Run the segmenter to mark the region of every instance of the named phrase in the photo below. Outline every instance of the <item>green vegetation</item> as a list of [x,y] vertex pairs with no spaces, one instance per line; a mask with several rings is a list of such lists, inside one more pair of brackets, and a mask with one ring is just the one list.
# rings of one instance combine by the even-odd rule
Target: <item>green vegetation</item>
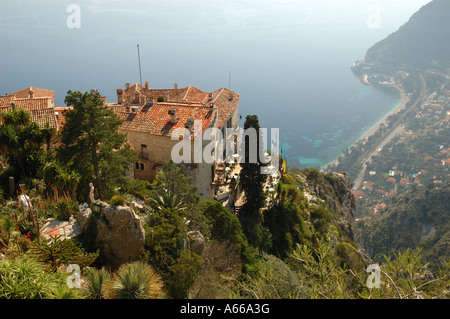
[[[2,153],[7,164],[0,173],[3,178],[16,169],[19,186],[17,196],[7,197],[7,186],[2,183],[0,190],[0,298],[85,298],[89,299],[196,298],[448,298],[449,264],[443,253],[448,245],[447,229],[437,225],[439,220],[444,220],[448,206],[436,207],[431,199],[447,203],[448,191],[434,187],[412,190],[423,195],[412,200],[405,198],[395,216],[408,212],[413,224],[430,223],[435,229],[426,233],[421,246],[435,247],[434,264],[422,263],[422,257],[429,259],[428,251],[391,241],[399,247],[394,251],[379,251],[376,260],[381,266],[381,288],[369,288],[366,283],[369,260],[363,255],[353,233],[353,221],[356,207],[348,176],[341,173],[323,173],[315,169],[290,169],[278,182],[273,204],[265,207],[262,184],[265,177],[260,174],[260,163],[244,166],[241,181],[248,203],[235,214],[220,202],[201,200],[186,168],[170,161],[164,164],[153,183],[126,179],[126,167],[133,155],[124,142],[124,136],[114,133],[120,121],[103,107],[96,92],[83,94],[71,91],[65,101],[75,108],[66,115],[67,125],[57,137],[62,145],[56,150],[45,148],[40,135],[36,135],[36,150],[40,159],[35,166],[36,172],[21,174],[20,166],[10,166],[10,156],[22,152],[11,148]],[[56,237],[49,241],[40,233],[43,225],[50,218],[68,221],[78,217],[79,207],[87,197],[89,182],[94,182],[97,195],[113,205],[129,205],[140,218],[145,232],[144,248],[138,260],[123,264],[113,272],[93,245],[96,231],[91,218],[87,220],[83,235],[69,240]],[[80,266],[81,286],[70,289],[68,267],[72,263]],[[245,127],[258,127],[257,116],[249,116]],[[19,195],[28,195],[27,202],[19,202]],[[2,125],[4,131],[17,130],[17,123],[7,129]],[[368,228],[368,233],[374,238],[379,235]],[[410,233],[409,242],[413,243],[415,233]],[[395,220],[388,223],[395,226]]]
[[[266,176],[261,173],[260,153],[262,152],[263,147],[259,129],[260,129],[258,118],[256,115],[248,115],[244,124],[244,130],[253,129],[256,134],[250,134],[245,137],[245,159],[242,164],[242,169],[240,173],[240,178],[243,191],[246,197],[246,202],[241,209],[241,220],[243,227],[243,229],[250,243],[261,243],[263,239],[261,235],[258,231],[258,227],[261,223],[261,215],[259,212],[264,205],[263,184]],[[256,145],[256,152],[249,150]],[[257,157],[252,158],[253,155]]]
[[115,195],[111,198],[110,203],[111,205],[115,206],[124,205],[126,201],[124,197],[120,195]]
[[422,251],[421,255],[426,262],[430,263],[430,269],[436,270],[441,263],[450,257],[450,217],[448,213],[450,209],[450,184],[435,189],[411,190],[400,196],[396,197],[386,210],[377,218],[367,222],[359,224],[356,230],[359,238],[367,252],[377,261],[383,260],[385,254],[389,256],[407,249],[415,249],[420,247]]
[[92,182],[94,184],[97,197],[101,199],[109,198],[113,193],[114,188],[124,183],[125,177],[130,164],[135,158],[134,154],[126,140],[126,135],[118,132],[121,121],[112,110],[105,106],[98,92],[88,92],[84,93],[69,91],[64,102],[73,108],[65,113],[65,123],[60,134],[62,146],[57,149],[56,160],[71,172],[76,172],[79,177],[78,195],[80,199],[87,200],[89,189],[88,185]]
[[[103,285],[104,295],[106,299],[155,299],[164,297],[163,284],[159,275],[154,271],[152,267],[145,263],[139,262],[136,262],[122,265],[114,275],[109,279],[105,281]],[[102,275],[97,276],[97,280],[102,280]]]
[[450,9],[449,2],[445,0],[434,0],[424,6],[410,18],[410,20],[397,31],[391,34],[386,38],[379,42],[369,49],[365,57],[366,61],[374,64],[379,68],[385,69],[394,68],[414,69],[419,68],[423,69],[430,68],[444,70],[448,67],[448,53],[450,50],[449,42],[444,40],[447,38],[447,31],[450,27],[448,16]]
[[4,180],[9,176],[14,176],[16,180],[36,177],[42,168],[46,152],[44,146],[48,146],[55,131],[49,128],[40,129],[38,124],[31,121],[29,112],[22,109],[13,108],[8,112],[4,112],[0,114],[2,121],[0,125],[0,152],[4,161],[8,163],[8,169],[3,173],[1,177],[3,185],[7,186],[7,180]]
[[[83,298],[96,299],[119,298],[363,298],[447,298],[449,264],[443,264],[433,274],[421,261],[420,251],[408,250],[380,261],[381,271],[381,289],[368,288],[366,282],[368,275],[365,271],[367,263],[359,252],[358,245],[353,239],[349,220],[353,208],[348,182],[345,176],[332,173],[325,174],[310,170],[292,170],[284,175],[279,187],[280,196],[272,209],[264,211],[263,222],[259,227],[265,228],[271,241],[264,251],[248,243],[238,218],[220,203],[215,201],[199,201],[190,208],[186,205],[164,205],[148,199],[148,213],[142,217],[145,221],[146,241],[145,248],[140,261],[123,265],[112,274],[104,267],[95,268],[89,267],[96,257],[95,253],[85,253],[77,241],[57,240],[40,244],[34,239],[26,239],[26,246],[14,236],[14,221],[3,220],[1,234],[5,244],[2,251],[7,255],[0,267],[0,298]],[[204,233],[205,245],[202,253],[198,255],[186,247],[187,232],[201,229]],[[68,289],[66,267],[70,263],[81,264],[82,288]],[[187,173],[171,162],[165,166],[164,174],[170,175],[173,170],[187,177]],[[168,186],[162,183],[153,185],[151,191],[153,198]],[[185,217],[197,215],[197,223],[187,223]],[[15,208],[6,206],[3,210],[2,217]],[[25,275],[15,268],[29,267]],[[189,186],[178,184],[180,188]],[[188,212],[195,209],[196,213]]]
[[[357,199],[356,217],[359,217],[355,227],[356,237],[368,254],[376,261],[384,260],[384,255],[391,255],[407,249],[423,248],[421,254],[431,269],[436,270],[440,263],[450,257],[450,251],[448,247],[448,180],[448,165],[450,138],[450,125],[447,114],[450,109],[449,101],[444,95],[450,87],[450,83],[444,76],[435,73],[425,72],[424,76],[430,95],[417,111],[408,115],[404,121],[406,129],[382,149],[367,165],[362,187],[355,192]],[[341,169],[352,164],[351,156],[347,156],[337,168]],[[352,148],[352,153],[357,154],[359,150],[369,148],[361,143]],[[418,91],[419,83],[412,81],[411,91]]]

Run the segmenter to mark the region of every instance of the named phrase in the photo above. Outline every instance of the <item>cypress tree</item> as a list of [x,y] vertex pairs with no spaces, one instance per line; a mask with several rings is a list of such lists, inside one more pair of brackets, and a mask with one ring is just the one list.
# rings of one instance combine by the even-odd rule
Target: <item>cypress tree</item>
[[[261,164],[259,155],[263,149],[262,140],[259,129],[260,129],[259,122],[257,115],[248,115],[244,124],[244,131],[252,128],[256,130],[256,135],[249,134],[245,136],[245,151],[244,162],[241,164],[242,168],[240,175],[243,190],[246,197],[246,202],[243,206],[240,213],[240,217],[243,229],[247,237],[250,244],[256,244],[258,241],[258,229],[262,221],[262,216],[260,210],[264,205],[264,197],[263,184],[265,181],[266,176],[261,173]],[[256,149],[256,162],[251,161],[253,156],[249,152]]]

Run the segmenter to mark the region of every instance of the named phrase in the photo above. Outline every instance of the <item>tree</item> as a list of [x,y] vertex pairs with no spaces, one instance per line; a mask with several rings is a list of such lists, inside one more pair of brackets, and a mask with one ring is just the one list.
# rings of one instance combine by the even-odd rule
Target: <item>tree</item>
[[60,235],[52,238],[52,242],[31,242],[31,250],[37,259],[48,264],[51,271],[55,272],[59,266],[73,264],[71,263],[77,264],[82,267],[86,267],[92,264],[98,256],[98,252],[94,253],[88,253],[71,239],[59,240]]
[[104,199],[106,195],[110,195],[114,187],[124,183],[126,174],[130,164],[135,160],[135,153],[126,141],[126,135],[117,131],[122,122],[111,109],[104,105],[98,92],[94,91],[84,93],[68,91],[65,102],[68,106],[72,106],[71,110],[66,111],[65,116],[66,121],[61,132],[61,141],[64,145],[59,148],[57,154],[60,161],[81,176],[79,194],[87,198],[89,182],[93,182],[99,199]]
[[64,192],[70,192],[74,198],[76,188],[81,178],[79,172],[71,171],[60,163],[55,160],[48,160],[45,164],[42,169],[42,173],[44,181],[46,182],[47,186],[55,186],[59,191]]
[[4,122],[0,126],[0,149],[3,154],[4,158],[12,169],[13,174],[17,177],[23,179],[27,177],[35,177],[40,171],[42,164],[42,159],[44,152],[43,148],[44,144],[48,145],[54,130],[48,127],[41,129],[37,123],[31,121],[29,112],[25,110],[16,108],[13,106],[11,110],[0,114]]
[[[263,148],[262,141],[259,130],[260,128],[258,118],[256,115],[248,115],[244,124],[244,130],[252,129],[256,130],[256,135],[249,134],[245,136],[245,153],[244,162],[241,164],[242,168],[240,175],[243,190],[246,197],[246,202],[241,209],[241,220],[244,232],[246,233],[248,239],[251,244],[257,242],[258,232],[258,228],[261,223],[262,219],[260,211],[264,204],[264,198],[263,185],[266,176],[261,173],[261,163],[259,160],[260,156],[259,155]],[[250,154],[250,151],[255,149],[256,144],[256,163],[250,161],[255,154]]]
[[156,196],[170,194],[176,196],[190,208],[199,202],[200,197],[197,191],[197,186],[190,184],[191,178],[188,174],[186,169],[184,166],[175,164],[172,160],[170,160],[164,164],[161,171],[156,176],[156,185],[154,192]]

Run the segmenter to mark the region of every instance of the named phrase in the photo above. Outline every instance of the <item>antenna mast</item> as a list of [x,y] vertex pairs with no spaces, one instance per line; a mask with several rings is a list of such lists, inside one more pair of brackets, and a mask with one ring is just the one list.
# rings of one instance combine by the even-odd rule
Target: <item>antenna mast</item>
[[139,44],[137,44],[138,59],[139,69],[140,83],[142,86],[142,79],[141,70],[140,55],[139,48]]

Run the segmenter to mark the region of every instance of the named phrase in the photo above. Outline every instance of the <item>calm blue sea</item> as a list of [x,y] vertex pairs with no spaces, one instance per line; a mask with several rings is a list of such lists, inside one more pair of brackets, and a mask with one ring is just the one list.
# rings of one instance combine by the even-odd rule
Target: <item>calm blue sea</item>
[[406,23],[410,16],[430,0],[220,0],[86,0],[48,1],[17,0],[0,2],[0,94],[10,93],[29,86],[56,90],[56,105],[63,105],[67,90],[87,91],[95,87],[110,101],[116,101],[115,90],[127,82],[136,83],[140,82],[137,55],[137,43],[140,47],[142,81],[148,80],[152,88],[192,85],[208,92],[226,86],[241,94],[239,110],[243,118],[249,114],[258,114],[261,127],[280,129],[281,146],[287,150],[288,165],[299,167],[321,167],[333,161],[379,119],[399,103],[399,93],[364,85],[351,73],[350,66],[357,60],[363,58],[367,49]]

